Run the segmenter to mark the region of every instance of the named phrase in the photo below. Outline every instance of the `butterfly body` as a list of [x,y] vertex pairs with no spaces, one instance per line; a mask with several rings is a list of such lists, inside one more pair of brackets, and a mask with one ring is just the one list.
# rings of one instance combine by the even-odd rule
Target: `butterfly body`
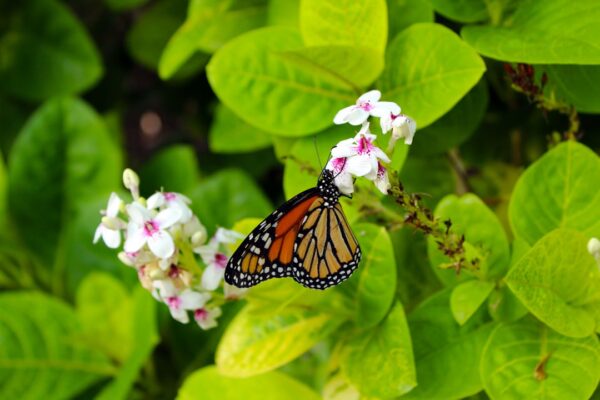
[[241,244],[230,259],[225,271],[225,282],[241,288],[253,286],[267,279],[274,278],[291,277],[304,286],[315,289],[323,289],[339,283],[348,278],[357,267],[361,257],[360,247],[346,220],[339,202],[340,192],[335,184],[332,171],[324,170],[317,186],[302,192],[286,202],[258,225]]

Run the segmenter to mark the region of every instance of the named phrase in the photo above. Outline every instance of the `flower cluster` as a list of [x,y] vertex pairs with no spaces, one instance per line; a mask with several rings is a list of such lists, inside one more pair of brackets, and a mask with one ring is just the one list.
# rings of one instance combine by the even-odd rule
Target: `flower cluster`
[[[242,236],[234,232],[219,228],[211,239],[207,241],[207,231],[189,207],[191,201],[184,195],[172,192],[158,192],[146,199],[139,196],[139,178],[132,170],[126,169],[123,175],[124,186],[131,192],[133,200],[127,204],[115,193],[111,194],[105,211],[101,211],[103,217],[94,237],[94,244],[101,238],[109,248],[119,248],[124,237],[123,251],[117,255],[123,263],[136,269],[141,284],[159,301],[167,305],[173,318],[182,323],[189,323],[189,312],[193,313],[194,319],[202,329],[209,329],[217,325],[217,319],[221,314],[220,306],[225,300],[240,297],[243,292],[222,282],[224,271],[228,261],[227,245],[236,242]],[[199,254],[199,261],[195,254]],[[219,291],[223,283],[223,290]]]
[[372,116],[380,119],[381,130],[385,134],[391,130],[392,132],[388,147],[391,151],[396,141],[403,137],[406,144],[411,145],[416,129],[416,123],[408,116],[401,114],[401,109],[396,103],[379,101],[381,94],[378,90],[372,90],[359,97],[356,104],[345,108],[339,111],[333,120],[335,124],[363,125],[354,138],[344,140],[338,143],[331,151],[331,157],[326,168],[334,172],[336,184],[342,193],[349,195],[354,192],[353,183],[354,177],[364,177],[374,182],[376,186],[382,193],[387,194],[390,185],[386,168],[384,163],[389,163],[390,159],[386,153],[374,144],[376,137],[370,132],[368,119]]

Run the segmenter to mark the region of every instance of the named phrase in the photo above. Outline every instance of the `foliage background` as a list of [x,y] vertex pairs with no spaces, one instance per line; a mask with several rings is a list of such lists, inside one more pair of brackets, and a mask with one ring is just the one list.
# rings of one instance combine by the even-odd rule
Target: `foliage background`
[[[598,135],[600,106],[600,6],[595,0],[472,0],[372,0],[361,2],[345,0],[130,0],[80,1],[32,0],[0,3],[0,287],[0,398],[290,398],[402,398],[423,399],[494,398],[588,399],[600,380],[600,271],[585,247],[590,236],[600,237],[600,139]],[[145,194],[162,187],[190,195],[196,213],[210,230],[218,225],[246,230],[283,200],[314,184],[318,163],[314,143],[323,157],[338,140],[353,135],[347,127],[332,127],[332,116],[371,86],[382,90],[384,98],[398,102],[419,126],[413,147],[398,149],[392,165],[409,191],[423,193],[423,201],[466,238],[467,257],[481,261],[478,272],[458,274],[438,268],[446,261],[432,241],[397,222],[405,217],[401,208],[381,199],[381,206],[396,216],[381,221],[365,215],[358,199],[343,203],[365,254],[358,272],[346,283],[324,293],[308,291],[282,279],[261,285],[243,302],[228,304],[218,329],[206,332],[176,323],[136,282],[135,272],[120,264],[114,253],[91,241],[108,193],[121,187],[120,174],[125,165],[139,170]],[[545,71],[544,105],[574,106],[581,120],[575,140],[561,142],[570,122],[564,114],[536,108],[539,103],[513,89],[502,66],[503,62],[532,64],[538,84]]]

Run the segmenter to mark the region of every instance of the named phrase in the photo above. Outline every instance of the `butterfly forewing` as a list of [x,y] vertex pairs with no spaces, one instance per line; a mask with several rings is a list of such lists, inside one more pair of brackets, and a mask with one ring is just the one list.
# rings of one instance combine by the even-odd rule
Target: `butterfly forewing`
[[329,171],[325,171],[317,187],[301,193],[285,203],[257,226],[242,243],[230,259],[225,271],[225,279],[227,283],[240,287],[249,287],[269,278],[280,277],[292,277],[298,282],[310,288],[323,289],[339,283],[348,278],[357,267],[361,256],[360,247],[348,224],[338,201],[339,191],[333,183],[333,177]]

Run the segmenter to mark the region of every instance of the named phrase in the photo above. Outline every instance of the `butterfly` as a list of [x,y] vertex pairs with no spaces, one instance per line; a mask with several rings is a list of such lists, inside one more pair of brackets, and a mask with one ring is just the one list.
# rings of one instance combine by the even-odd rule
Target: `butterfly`
[[324,289],[348,279],[358,265],[361,258],[360,246],[348,223],[338,200],[341,194],[334,182],[334,176],[332,170],[324,169],[318,181],[317,186],[302,192],[286,202],[261,222],[243,241],[229,260],[225,270],[224,278],[227,283],[240,288],[250,287],[270,278],[290,277],[306,287],[316,289]]

